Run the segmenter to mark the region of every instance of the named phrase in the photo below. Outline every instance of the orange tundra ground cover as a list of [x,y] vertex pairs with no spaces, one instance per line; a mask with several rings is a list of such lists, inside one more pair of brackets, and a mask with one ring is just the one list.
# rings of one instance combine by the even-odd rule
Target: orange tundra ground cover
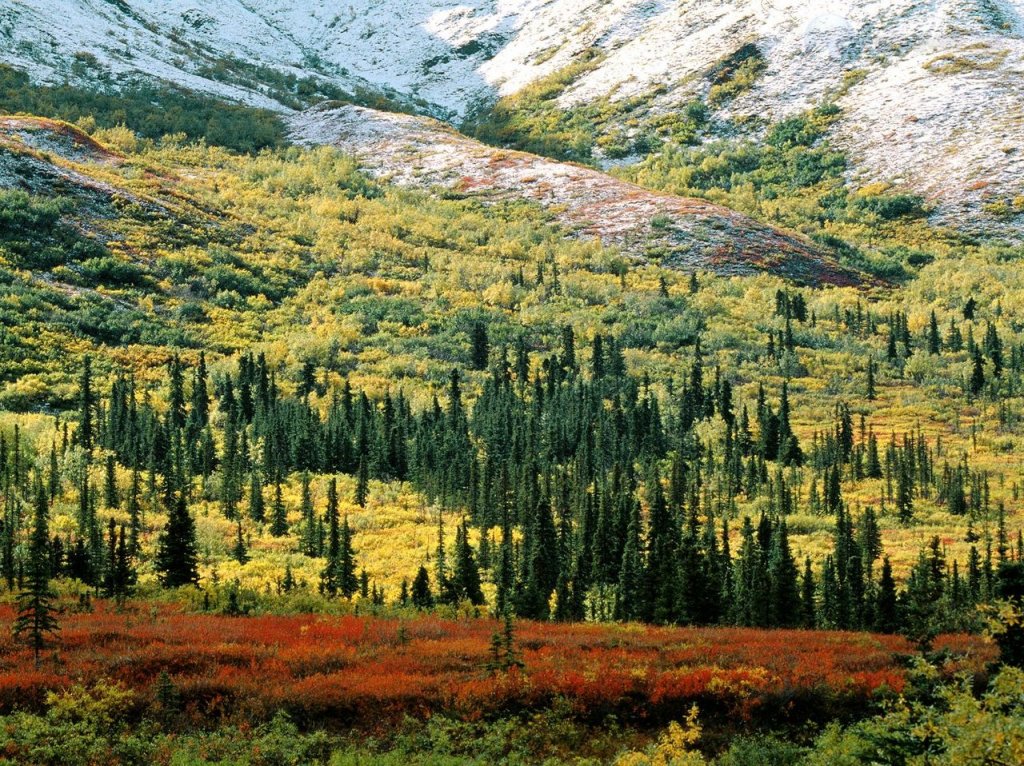
[[[63,615],[59,646],[35,670],[30,652],[11,642],[10,630],[0,630],[0,712],[43,707],[46,691],[106,679],[136,690],[140,716],[155,704],[160,671],[167,671],[176,689],[182,711],[199,721],[265,718],[282,707],[305,724],[379,726],[408,714],[420,716],[443,713],[471,719],[540,708],[563,696],[581,717],[596,718],[611,713],[632,720],[655,723],[682,716],[693,702],[704,711],[775,720],[811,720],[858,710],[872,697],[902,690],[910,647],[901,637],[857,633],[711,628],[662,628],[619,625],[516,623],[515,646],[524,668],[506,672],[489,670],[491,639],[501,624],[483,619],[286,616],[233,617],[187,613],[144,605],[122,611],[101,602],[93,613]],[[948,636],[936,642],[954,655],[948,669],[981,672],[995,652],[978,637]],[[14,615],[9,607],[0,607],[0,622],[9,625]]]

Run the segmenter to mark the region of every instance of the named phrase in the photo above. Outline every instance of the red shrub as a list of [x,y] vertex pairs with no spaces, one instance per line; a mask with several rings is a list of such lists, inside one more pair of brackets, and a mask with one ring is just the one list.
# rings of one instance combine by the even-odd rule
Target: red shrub
[[[517,649],[524,662],[524,670],[498,674],[488,669],[491,636],[500,626],[489,620],[446,621],[430,616],[407,621],[361,617],[326,618],[307,616],[236,618],[165,610],[153,614],[119,613],[100,603],[94,613],[64,615],[57,663],[47,661],[44,673],[33,672],[30,652],[0,635],[0,712],[18,707],[41,708],[48,690],[107,677],[140,692],[143,699],[153,699],[157,677],[165,670],[177,686],[187,712],[196,717],[258,720],[283,707],[303,719],[375,725],[406,714],[423,716],[444,710],[470,719],[510,711],[545,707],[554,697],[566,697],[578,714],[677,717],[695,701],[748,717],[762,705],[800,700],[808,710],[825,703],[858,706],[881,690],[901,691],[905,679],[898,658],[911,650],[900,637],[831,632],[555,624],[522,622],[517,625]],[[936,644],[964,657],[965,666],[974,670],[993,657],[993,649],[975,637],[947,636]],[[10,607],[0,606],[0,619],[13,619]]]

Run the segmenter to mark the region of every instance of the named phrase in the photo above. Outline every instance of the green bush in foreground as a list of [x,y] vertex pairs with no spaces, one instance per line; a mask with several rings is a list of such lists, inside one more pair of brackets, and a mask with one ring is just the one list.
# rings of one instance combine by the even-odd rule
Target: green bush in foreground
[[303,763],[330,766],[372,765],[471,766],[478,764],[615,764],[619,766],[658,766],[714,764],[718,766],[855,766],[859,764],[893,764],[974,766],[1024,763],[1024,670],[1008,667],[997,673],[983,691],[976,693],[969,678],[942,685],[936,669],[923,663],[914,670],[914,686],[879,715],[847,726],[832,722],[810,747],[791,742],[784,733],[756,733],[733,736],[718,757],[700,753],[704,741],[695,708],[683,724],[674,723],[658,736],[621,728],[611,719],[592,729],[574,720],[567,706],[556,699],[548,710],[531,715],[476,722],[456,721],[442,716],[423,721],[409,719],[395,731],[378,733],[382,740],[353,733],[303,732],[282,712],[267,723],[253,728],[225,725],[206,731],[177,731],[174,715],[161,722],[134,720],[139,701],[131,692],[105,682],[88,689],[79,686],[49,696],[46,714],[13,713],[0,719],[0,764],[46,766],[165,764],[172,766],[296,766]]

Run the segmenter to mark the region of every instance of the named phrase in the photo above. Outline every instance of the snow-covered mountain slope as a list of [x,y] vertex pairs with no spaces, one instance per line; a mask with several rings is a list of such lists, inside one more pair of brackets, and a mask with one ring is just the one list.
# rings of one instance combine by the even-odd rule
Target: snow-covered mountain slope
[[260,105],[283,108],[275,73],[314,77],[346,90],[377,89],[418,105],[421,111],[458,123],[475,105],[508,95],[599,50],[598,63],[582,72],[561,95],[566,108],[597,97],[649,94],[656,109],[669,110],[709,90],[712,67],[744,45],[755,44],[765,64],[750,88],[723,106],[723,114],[776,119],[833,97],[846,111],[833,129],[835,142],[849,152],[855,182],[889,181],[925,194],[950,221],[979,215],[985,204],[1019,196],[1024,165],[1024,0],[456,0],[201,0],[8,0],[0,4],[0,59],[47,81],[144,74]]
[[[453,119],[492,90],[477,69],[512,35],[511,14],[496,10],[462,42],[450,32],[463,6],[440,0],[347,0],[304,0],[298,3],[279,0],[15,0],[0,3],[0,44],[0,60],[29,71],[42,80],[54,82],[105,72],[115,76],[143,74],[260,106],[283,108],[266,86],[272,70],[299,78],[313,76],[345,89],[368,88],[419,101],[423,110]],[[482,12],[495,3],[478,3],[464,11],[471,16]]]
[[687,270],[704,269],[723,274],[750,274],[767,270],[801,284],[864,284],[865,277],[840,265],[814,244],[707,201],[651,192],[589,168],[554,161],[531,154],[494,148],[465,137],[433,119],[385,112],[354,106],[333,107],[326,105],[289,117],[292,139],[299,144],[335,146],[356,157],[368,172],[397,184],[429,189],[442,187],[480,196],[485,202],[508,199],[528,199],[552,210],[559,222],[582,237],[598,239],[641,261],[654,257],[669,266]]

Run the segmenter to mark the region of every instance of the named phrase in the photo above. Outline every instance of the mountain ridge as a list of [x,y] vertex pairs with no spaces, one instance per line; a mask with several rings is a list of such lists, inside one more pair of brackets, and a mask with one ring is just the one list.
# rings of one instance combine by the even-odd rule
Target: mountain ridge
[[596,54],[598,62],[577,72],[558,100],[566,110],[599,98],[642,97],[654,113],[672,113],[691,99],[712,94],[716,67],[746,46],[754,46],[763,62],[717,104],[718,132],[759,136],[760,126],[831,99],[845,111],[829,135],[850,157],[850,184],[888,183],[926,196],[940,221],[1018,237],[1024,208],[1016,203],[1024,167],[1024,109],[1017,86],[1024,71],[1024,3],[1019,0],[950,0],[805,4],[787,0],[731,0],[685,5],[654,0],[554,0],[350,2],[342,8],[320,0],[296,8],[279,0],[127,1],[100,3],[27,0],[0,10],[0,36],[10,41],[0,59],[48,82],[81,81],[107,88],[141,73],[186,87],[288,113],[323,97],[376,93],[402,108],[459,123],[467,114]]
[[761,223],[722,206],[704,200],[653,191],[581,165],[555,161],[529,153],[495,148],[464,136],[429,118],[387,113],[362,107],[325,105],[288,117],[291,140],[303,146],[331,145],[356,158],[368,173],[391,182],[426,189],[441,187],[451,192],[474,194],[497,199],[526,199],[552,211],[559,223],[583,238],[595,238],[642,262],[653,258],[665,265],[686,270],[706,269],[723,275],[752,274],[765,269],[802,284],[858,285],[880,283],[836,262],[825,249],[804,238]]

